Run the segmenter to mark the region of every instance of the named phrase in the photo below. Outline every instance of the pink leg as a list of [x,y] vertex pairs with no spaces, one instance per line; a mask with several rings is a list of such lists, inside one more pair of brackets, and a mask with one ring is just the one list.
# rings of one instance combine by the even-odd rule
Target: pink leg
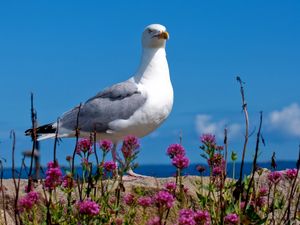
[[[127,172],[128,176],[134,178],[139,178],[148,177],[146,176],[134,173],[132,169],[130,168]],[[112,153],[112,158],[114,162],[117,162],[117,143],[115,143],[113,144]],[[127,180],[126,178],[123,180]],[[130,180],[130,179],[131,178],[127,179]]]
[[117,143],[115,143],[113,144],[112,153],[112,158],[114,162],[117,162],[117,152],[116,154],[117,147]]

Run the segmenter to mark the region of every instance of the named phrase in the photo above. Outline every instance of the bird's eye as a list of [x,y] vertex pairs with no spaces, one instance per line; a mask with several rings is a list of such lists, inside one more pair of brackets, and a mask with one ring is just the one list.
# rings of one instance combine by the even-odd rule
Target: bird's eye
[[148,28],[148,32],[149,34],[153,32],[153,30],[149,29]]

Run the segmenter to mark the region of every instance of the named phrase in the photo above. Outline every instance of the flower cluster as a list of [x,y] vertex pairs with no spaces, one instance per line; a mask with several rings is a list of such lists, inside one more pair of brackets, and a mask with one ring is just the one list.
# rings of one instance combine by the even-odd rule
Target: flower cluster
[[156,216],[152,218],[147,222],[147,225],[162,225],[161,220],[158,216]]
[[177,186],[175,182],[170,181],[170,182],[165,183],[164,188],[171,193],[175,192]]
[[215,153],[213,156],[208,159],[208,163],[209,165],[212,169],[212,175],[217,176],[218,176],[222,175],[225,171],[225,161],[222,154],[218,153]]
[[137,138],[137,137],[129,135],[124,139],[123,144],[121,150],[125,159],[131,158],[132,157],[136,154],[138,149],[140,146],[139,142]]
[[114,162],[112,161],[108,161],[103,164],[104,169],[108,172],[114,172],[116,170],[117,166],[118,165]]
[[195,211],[194,215],[194,219],[197,225],[199,224],[204,225],[210,225],[211,223],[211,218],[209,212],[205,210],[199,210]]
[[297,176],[298,170],[294,168],[295,169],[287,169],[285,172],[285,176],[290,180],[294,180]]
[[137,201],[138,205],[139,205],[145,208],[151,206],[152,202],[152,198],[147,196],[144,196],[140,197]]
[[108,153],[112,148],[112,142],[109,140],[102,140],[101,142],[100,140],[99,146],[103,152]]
[[169,146],[167,150],[167,154],[171,159],[177,156],[181,156],[179,155],[184,156],[185,154],[185,150],[183,146],[179,144],[173,144]]
[[179,169],[184,169],[188,167],[190,162],[190,160],[186,157],[185,152],[185,150],[182,145],[178,144],[173,144],[169,146],[167,150],[167,154],[172,160],[172,164]]
[[38,202],[40,197],[38,193],[34,191],[29,191],[24,197],[19,199],[18,204],[18,205],[20,212],[28,211],[32,209],[34,205],[36,205]]
[[194,225],[196,224],[194,218],[194,211],[190,209],[182,209],[181,211],[180,209],[179,216],[178,225]]
[[172,164],[179,169],[184,169],[188,167],[190,162],[190,161],[186,156],[178,155],[180,156],[175,156],[172,160]]
[[268,178],[269,182],[274,184],[278,184],[282,178],[282,173],[278,171],[272,171],[274,172],[270,172],[268,175]]
[[156,194],[154,197],[154,201],[156,205],[160,208],[160,207],[165,208],[163,207],[170,208],[173,206],[175,200],[172,194],[167,191],[162,190],[157,193]]
[[216,153],[212,155],[213,156],[209,158],[208,161],[208,165],[214,167],[219,167],[219,166],[223,167],[225,164],[225,162],[222,154],[218,153]]
[[201,142],[206,145],[211,146],[215,146],[216,144],[216,140],[215,135],[209,134],[203,134],[200,139],[201,139]]
[[211,221],[210,215],[208,211],[204,211],[200,210],[194,211],[191,209],[181,209],[179,213],[178,225],[209,225]]
[[52,162],[52,161],[47,164],[47,166],[48,168],[46,172],[45,184],[44,184],[46,189],[50,190],[54,190],[57,187],[61,185],[62,181],[62,172],[57,162]]
[[90,216],[95,216],[99,214],[100,210],[100,206],[95,202],[89,199],[87,199],[83,201],[78,201],[76,205],[79,213],[82,214]]
[[130,206],[134,204],[135,203],[135,199],[133,195],[130,193],[126,194],[125,194],[123,198],[123,199],[125,203],[126,204]]
[[[225,165],[226,163],[224,159],[223,154],[221,154],[222,149],[223,151],[223,146],[219,146],[217,145],[215,136],[211,134],[203,134],[200,138],[203,145],[199,147],[206,153],[201,156],[206,159],[209,166],[210,167],[211,175],[217,177],[222,177],[222,176],[225,172]],[[205,167],[202,167],[198,169],[201,171],[200,173],[204,172]]]
[[91,154],[92,152],[92,143],[90,139],[89,139],[84,138],[79,140],[77,145],[76,152],[77,154],[81,155],[81,153],[87,154],[85,153]]
[[224,217],[224,221],[226,225],[234,225],[239,224],[239,218],[237,214],[233,213],[229,214]]

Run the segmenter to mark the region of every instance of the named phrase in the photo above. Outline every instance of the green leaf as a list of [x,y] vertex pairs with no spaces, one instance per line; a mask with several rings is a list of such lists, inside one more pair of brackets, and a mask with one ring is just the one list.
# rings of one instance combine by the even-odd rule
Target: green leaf
[[204,208],[205,207],[207,202],[207,198],[200,193],[198,192],[196,193],[199,200],[199,203],[202,208]]
[[265,223],[267,221],[267,217],[262,219],[255,211],[253,206],[249,206],[248,208],[247,206],[246,213],[246,214],[251,222],[256,224],[259,225]]

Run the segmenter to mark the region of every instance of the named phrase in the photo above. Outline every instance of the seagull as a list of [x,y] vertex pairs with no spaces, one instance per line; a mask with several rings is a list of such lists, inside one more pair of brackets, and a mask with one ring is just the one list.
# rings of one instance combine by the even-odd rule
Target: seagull
[[[123,140],[127,135],[133,135],[139,138],[146,136],[155,130],[164,122],[171,112],[173,104],[173,89],[170,77],[165,48],[169,36],[165,26],[158,24],[151,24],[145,28],[142,34],[142,54],[140,64],[135,74],[127,80],[113,85],[101,91],[93,97],[89,98],[86,102],[75,107],[61,116],[57,122],[51,123],[41,126],[36,129],[38,140],[42,140],[56,137],[56,133],[59,138],[63,138],[76,137],[76,128],[80,128],[79,137],[86,138],[90,137],[91,133],[96,132],[96,136],[97,140],[111,140],[113,144],[112,155],[114,162],[117,158],[116,150],[118,142]],[[24,132],[27,135],[32,135],[32,128]],[[127,174],[134,176],[137,175],[130,169]]]

